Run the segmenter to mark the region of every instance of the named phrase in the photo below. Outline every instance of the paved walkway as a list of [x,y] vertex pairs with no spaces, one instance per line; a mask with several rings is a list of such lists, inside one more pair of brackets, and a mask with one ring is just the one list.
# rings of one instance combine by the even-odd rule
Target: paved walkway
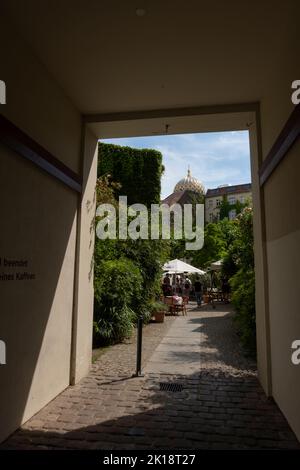
[[199,370],[199,366],[201,363],[200,349],[201,335],[198,322],[200,319],[198,314],[192,313],[188,317],[182,316],[177,318],[170,328],[153,354],[144,369],[145,373],[187,375],[196,374]]
[[[167,318],[166,323],[146,326],[144,334],[144,354],[145,376],[141,378],[130,378],[135,364],[135,340],[109,348],[93,366],[90,374],[77,385],[66,390],[30,420],[25,425],[3,444],[1,448],[20,449],[167,449],[226,449],[299,448],[297,441],[284,418],[273,401],[266,398],[256,378],[255,364],[243,357],[232,323],[232,311],[226,306],[219,306],[217,310],[190,308],[187,317]],[[171,383],[177,387],[177,392],[160,390]]]
[[209,307],[199,310],[193,303],[189,308],[188,317],[181,316],[171,325],[157,348],[147,363],[145,372],[150,373],[189,375],[196,374],[200,371],[208,371],[212,374],[223,372],[235,376],[256,376],[256,365],[254,361],[245,358],[234,329],[232,321],[233,313],[228,306],[220,305],[216,311]]

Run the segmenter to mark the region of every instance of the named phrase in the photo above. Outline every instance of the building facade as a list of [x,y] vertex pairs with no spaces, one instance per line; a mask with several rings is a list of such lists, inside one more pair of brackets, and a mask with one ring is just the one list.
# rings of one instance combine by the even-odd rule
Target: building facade
[[224,209],[224,213],[228,216],[229,220],[233,220],[237,215],[243,206],[252,203],[252,197],[251,184],[232,185],[228,185],[207,190],[205,197],[205,223],[212,223],[220,220],[222,206]]
[[174,188],[174,191],[161,202],[170,206],[177,204],[182,205],[187,204],[201,203],[204,202],[205,206],[205,223],[213,223],[217,222],[224,216],[231,220],[235,218],[244,206],[252,204],[252,192],[251,183],[236,185],[225,185],[212,189],[208,189],[205,193],[205,188],[201,181],[196,178],[191,176],[191,172],[188,168],[187,176],[178,181]]

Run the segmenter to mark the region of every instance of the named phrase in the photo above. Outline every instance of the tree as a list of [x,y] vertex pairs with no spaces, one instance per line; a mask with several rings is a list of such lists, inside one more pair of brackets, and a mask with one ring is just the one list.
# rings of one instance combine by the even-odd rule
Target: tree
[[211,262],[215,261],[223,257],[226,252],[226,243],[222,231],[221,225],[217,223],[210,223],[206,225],[204,232],[204,245],[202,249],[198,251],[193,252],[189,252],[195,266],[204,268],[208,266]]
[[229,204],[227,196],[225,195],[223,198],[222,202],[220,206],[220,220],[222,220],[229,217],[229,213],[232,208],[233,207]]

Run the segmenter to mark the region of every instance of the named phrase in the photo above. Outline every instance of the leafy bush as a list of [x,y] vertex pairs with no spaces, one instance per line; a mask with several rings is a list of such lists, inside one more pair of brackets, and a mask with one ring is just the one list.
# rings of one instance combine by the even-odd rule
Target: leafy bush
[[223,257],[222,268],[222,276],[227,279],[229,279],[237,273],[238,268],[235,261],[231,251],[230,251]]
[[144,292],[143,302],[146,303],[150,301],[161,293],[161,266],[169,258],[169,243],[165,240],[130,240],[130,239],[125,242],[119,242],[118,248],[120,253],[118,254],[134,260],[135,265],[139,268],[143,281],[143,294]]
[[236,310],[236,315],[235,319],[241,339],[242,344],[249,353],[254,356],[256,353],[256,329],[255,306],[255,284],[254,261],[253,238],[253,213],[251,208],[249,207],[243,209],[235,221],[234,234],[234,238],[223,261],[222,273],[226,278],[230,278],[230,284],[232,293],[231,298]]
[[134,263],[127,259],[97,261],[95,264],[95,276],[94,285],[95,291],[94,314],[94,345],[111,344],[123,340],[131,335],[133,324],[136,320],[138,306],[141,304],[142,292],[142,278],[138,268]]
[[[161,289],[161,266],[167,259],[169,254],[167,241],[163,240],[107,240],[102,240],[96,239],[94,259],[95,259],[95,294],[96,292],[96,286],[106,269],[106,265],[103,265],[103,261],[117,259],[130,260],[131,265],[134,265],[136,271],[140,275],[142,295],[135,295],[135,300],[131,307],[137,314],[143,317],[144,323],[148,323],[151,319],[150,308],[150,304],[153,299],[159,296]],[[129,276],[127,282],[135,282],[134,278]]]
[[204,268],[210,265],[214,261],[218,260],[223,257],[226,251],[226,244],[222,227],[219,223],[210,223],[205,226],[204,235],[204,245],[202,249],[195,252],[190,252],[193,259],[193,263],[196,267],[200,267]]
[[168,306],[162,302],[158,301],[154,301],[149,304],[149,309],[152,315],[153,314],[156,312],[164,311],[167,312],[168,310]]
[[231,278],[230,283],[232,290],[232,302],[235,307],[236,311],[235,321],[239,331],[242,343],[246,350],[253,356],[256,354],[256,331],[255,308],[255,281],[254,270],[245,270],[241,269]]
[[123,341],[125,339],[131,336],[133,329],[133,322],[136,314],[128,307],[124,306],[120,309],[116,307],[111,307],[107,305],[101,308],[99,319],[94,321],[94,346],[103,346],[112,344]]

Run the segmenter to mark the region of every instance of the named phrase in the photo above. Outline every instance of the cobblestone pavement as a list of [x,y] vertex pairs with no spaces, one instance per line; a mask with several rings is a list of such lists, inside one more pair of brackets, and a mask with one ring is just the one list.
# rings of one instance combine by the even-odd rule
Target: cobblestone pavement
[[[232,311],[226,306],[219,306],[215,312],[209,308],[197,309],[191,307],[185,321],[194,325],[193,332],[199,332],[199,349],[201,359],[198,370],[187,374],[177,373],[175,365],[173,374],[152,372],[149,359],[161,340],[168,335],[182,318],[167,318],[165,324],[151,324],[144,329],[144,364],[148,363],[145,376],[141,378],[131,378],[135,365],[135,340],[109,348],[93,365],[90,374],[75,386],[67,389],[24,425],[1,446],[7,449],[158,449],[281,449],[299,448],[299,444],[284,418],[273,401],[266,398],[258,382],[254,364],[242,356],[237,337],[232,324]],[[161,391],[160,383],[176,384],[179,392]]]

